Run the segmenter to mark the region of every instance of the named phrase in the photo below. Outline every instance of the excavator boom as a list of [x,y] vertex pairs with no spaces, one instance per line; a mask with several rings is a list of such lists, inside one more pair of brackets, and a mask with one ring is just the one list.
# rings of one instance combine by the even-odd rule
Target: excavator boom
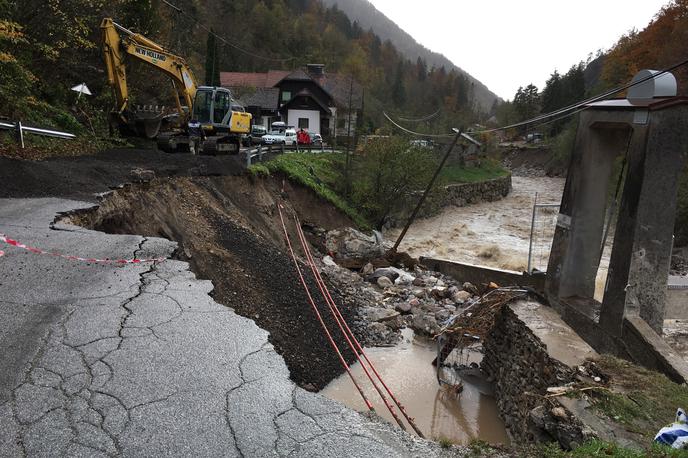
[[[197,89],[197,85],[192,71],[184,59],[170,52],[160,45],[140,34],[135,33],[116,23],[110,18],[104,18],[101,24],[102,48],[109,83],[113,89],[118,107],[113,114],[119,124],[139,133],[140,129],[136,127],[142,120],[131,111],[129,105],[129,93],[127,82],[125,62],[126,58],[133,58],[155,68],[170,77],[172,84],[173,99],[176,105],[180,123],[186,122],[191,111],[193,102]],[[159,129],[159,125],[162,119],[161,115],[157,118],[142,119],[146,125],[144,136],[154,137]],[[158,128],[151,128],[150,124],[158,124]]]

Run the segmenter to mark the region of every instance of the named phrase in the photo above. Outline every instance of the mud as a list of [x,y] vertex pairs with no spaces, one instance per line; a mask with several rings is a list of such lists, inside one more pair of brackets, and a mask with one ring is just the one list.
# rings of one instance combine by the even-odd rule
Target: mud
[[[467,443],[474,439],[479,439],[493,444],[509,444],[510,440],[503,423],[499,417],[495,400],[489,394],[491,389],[488,383],[474,378],[464,382],[464,391],[458,395],[450,391],[439,387],[434,366],[430,364],[437,354],[433,342],[420,338],[414,338],[412,330],[405,329],[402,344],[392,348],[368,348],[367,353],[386,382],[426,436],[435,439],[447,439],[455,443]],[[325,387],[321,394],[343,403],[350,407],[360,411],[368,410],[347,375],[342,375]],[[357,362],[352,368],[354,375],[361,383],[368,398],[375,401],[379,401],[379,398]],[[392,423],[394,419],[380,401],[376,402],[376,413]]]

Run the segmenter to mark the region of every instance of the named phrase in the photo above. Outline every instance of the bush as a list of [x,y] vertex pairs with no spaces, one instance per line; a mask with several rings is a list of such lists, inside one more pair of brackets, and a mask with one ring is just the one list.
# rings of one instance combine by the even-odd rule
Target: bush
[[414,194],[426,187],[438,165],[438,161],[436,157],[425,149],[410,147],[406,138],[381,138],[370,141],[366,146],[365,152],[356,158],[355,165],[352,200],[356,206],[376,227],[381,228],[392,213],[415,201]]

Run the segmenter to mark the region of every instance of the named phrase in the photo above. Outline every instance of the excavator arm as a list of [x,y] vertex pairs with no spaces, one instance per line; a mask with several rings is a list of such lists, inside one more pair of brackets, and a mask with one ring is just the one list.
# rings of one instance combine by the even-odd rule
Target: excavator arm
[[[129,57],[139,60],[169,76],[172,82],[173,98],[177,106],[180,122],[186,121],[192,108],[193,101],[197,90],[197,85],[192,71],[184,59],[171,53],[158,44],[140,34],[131,31],[114,22],[111,18],[104,18],[101,24],[102,42],[102,49],[109,83],[113,89],[117,104],[116,114],[120,123],[131,124],[135,122],[129,111],[129,94],[126,74],[125,59]],[[185,111],[183,106],[188,107]]]

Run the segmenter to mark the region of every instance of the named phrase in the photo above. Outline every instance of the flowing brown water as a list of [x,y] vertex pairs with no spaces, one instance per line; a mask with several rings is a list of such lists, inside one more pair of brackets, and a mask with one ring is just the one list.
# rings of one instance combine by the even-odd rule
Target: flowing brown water
[[[488,383],[478,381],[470,383],[465,382],[463,392],[458,396],[439,387],[434,366],[430,364],[436,355],[434,344],[426,340],[414,338],[412,330],[404,330],[404,339],[398,346],[390,348],[367,348],[366,352],[396,397],[405,407],[410,416],[414,417],[418,426],[428,438],[438,439],[443,438],[456,443],[467,443],[474,439],[479,439],[492,443],[508,444],[510,441],[502,421],[498,416],[498,410],[494,399],[485,393],[489,391]],[[333,381],[320,392],[326,396],[341,402],[349,407],[363,412],[367,410],[359,394],[354,387],[348,375],[344,374]],[[381,402],[376,392],[367,380],[361,366],[357,363],[351,367],[355,377],[364,387],[364,391],[369,399],[375,402],[376,413],[393,423],[393,418]]]
[[[483,202],[463,207],[448,206],[437,216],[414,221],[399,248],[415,257],[426,256],[521,272],[527,269],[532,212],[536,192],[539,204],[560,204],[566,179],[557,177],[530,177],[512,176],[512,192],[506,197],[496,202]],[[533,265],[541,270],[546,270],[558,209],[541,209],[538,214],[533,247]],[[610,235],[596,280],[596,299],[601,299],[606,278],[613,234]],[[394,228],[383,233],[387,240],[395,240],[402,229]]]

